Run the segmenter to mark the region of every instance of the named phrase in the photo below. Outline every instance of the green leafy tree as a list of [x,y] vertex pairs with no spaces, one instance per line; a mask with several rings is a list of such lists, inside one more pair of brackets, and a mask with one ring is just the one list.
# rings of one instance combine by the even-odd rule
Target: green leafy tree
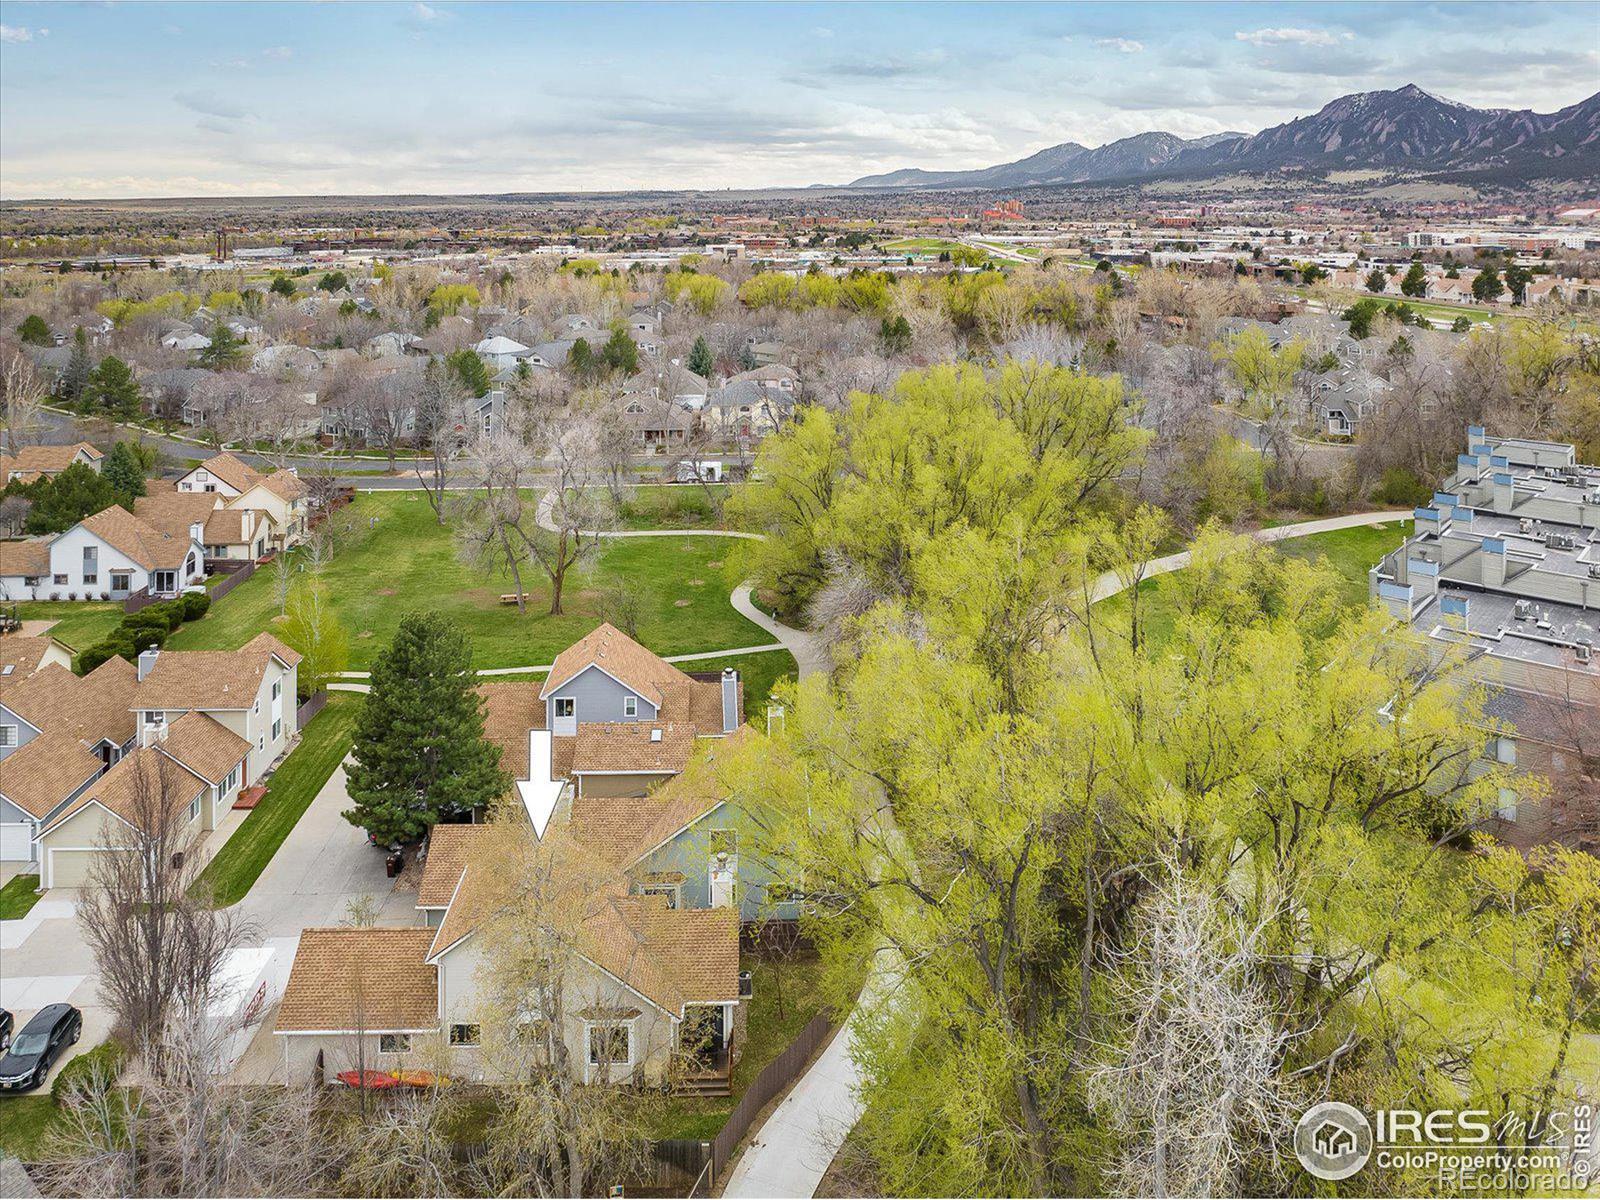
[[304,575],[296,582],[287,600],[286,619],[278,633],[283,641],[303,656],[297,675],[302,700],[325,688],[328,682],[344,671],[348,663],[348,636],[328,595],[326,585],[316,576]]
[[119,441],[112,448],[102,464],[101,475],[116,491],[119,502],[130,509],[133,500],[146,494],[146,479],[145,468],[131,442]]
[[1419,262],[1413,262],[1410,266],[1402,280],[1400,287],[1402,294],[1409,297],[1418,298],[1425,297],[1427,290],[1427,277],[1423,264]]
[[608,370],[625,375],[632,375],[638,370],[639,358],[637,345],[624,329],[619,328],[613,331],[601,351],[600,360],[604,367]]
[[1264,415],[1276,412],[1291,395],[1295,373],[1299,370],[1304,356],[1304,345],[1297,339],[1275,349],[1262,329],[1251,325],[1224,343],[1213,347],[1213,356],[1226,366],[1239,390],[1244,407],[1253,414]]
[[345,272],[336,270],[324,273],[318,281],[316,286],[320,290],[332,293],[344,290],[349,286],[348,278]]
[[1474,298],[1483,303],[1494,302],[1506,289],[1497,270],[1490,266],[1484,268],[1474,277],[1471,287]]
[[291,299],[296,293],[296,288],[293,280],[282,273],[275,275],[269,289],[271,293]]
[[352,763],[347,772],[348,792],[355,805],[343,815],[353,824],[368,831],[380,845],[418,842],[439,819],[462,816],[497,799],[511,784],[498,764],[498,750],[484,739],[483,705],[471,672],[471,647],[463,631],[439,613],[410,613],[402,619],[392,644],[373,666],[371,689],[356,725]]
[[1451,327],[1452,332],[1459,333],[1467,333],[1471,331],[1473,323],[1467,316],[1460,316],[1453,321]]
[[1315,264],[1308,264],[1301,268],[1300,273],[1303,283],[1307,285],[1312,285],[1328,277],[1327,271]]
[[43,318],[36,314],[30,314],[17,326],[17,333],[22,343],[40,346],[50,346],[53,340],[50,328]]
[[1377,294],[1382,293],[1387,289],[1388,278],[1380,267],[1374,267],[1366,278],[1365,285],[1368,291]]
[[709,377],[714,369],[715,363],[713,354],[708,344],[703,336],[698,336],[695,341],[688,357],[687,366],[690,371],[703,377]]
[[481,397],[487,394],[491,386],[491,379],[487,366],[482,357],[470,348],[464,348],[447,355],[445,361],[446,369],[457,378],[473,397]]
[[27,531],[36,534],[64,532],[86,517],[119,503],[121,498],[113,484],[86,464],[76,462],[39,486],[26,522]]
[[102,411],[116,417],[127,419],[140,415],[142,398],[139,386],[131,368],[119,358],[107,354],[92,373],[78,405],[81,411]]
[[71,354],[58,386],[59,395],[76,408],[88,387],[93,367],[85,332],[81,326],[75,330]]
[[1509,263],[1505,269],[1503,277],[1506,289],[1517,303],[1521,302],[1524,288],[1533,278],[1534,273],[1531,268],[1525,267],[1515,263]]
[[241,365],[245,357],[244,343],[226,323],[218,322],[213,328],[208,345],[197,352],[195,358],[196,365],[202,368],[221,371],[234,369]]
[[1347,322],[1350,336],[1358,340],[1362,340],[1371,335],[1373,322],[1383,309],[1381,304],[1376,299],[1368,297],[1343,310],[1340,317]]

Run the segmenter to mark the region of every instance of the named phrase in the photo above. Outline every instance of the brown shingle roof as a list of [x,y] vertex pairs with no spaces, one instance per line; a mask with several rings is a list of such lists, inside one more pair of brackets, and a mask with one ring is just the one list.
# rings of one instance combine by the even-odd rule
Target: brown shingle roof
[[230,453],[221,453],[199,464],[195,469],[202,469],[242,493],[255,485],[261,476],[254,469]]
[[275,656],[293,667],[302,657],[270,634],[261,633],[237,651],[162,651],[137,689],[133,704],[139,709],[186,710],[201,709],[236,710],[252,706],[271,659]]
[[180,570],[192,544],[186,530],[180,535],[161,531],[116,504],[84,519],[80,525],[146,570],[165,569]]
[[[13,677],[19,680],[35,672],[51,649],[59,645],[47,636],[30,637],[17,634],[0,635],[0,678]],[[3,669],[9,666],[11,670],[7,672]]]
[[244,544],[248,539],[246,528],[256,510],[246,508],[238,509],[221,508],[211,512],[206,519],[204,527],[204,543],[209,546]]
[[80,678],[58,664],[49,664],[24,679],[6,678],[0,681],[0,701],[39,729],[70,734],[91,745],[107,739],[120,746],[134,737],[135,719],[129,705],[137,673],[134,666],[118,656],[107,661],[88,675]]
[[164,753],[157,746],[144,746],[125,755],[46,827],[43,833],[55,828],[90,804],[98,803],[132,826],[155,816],[164,791],[168,811],[175,811],[188,805],[207,788],[207,782]]
[[555,661],[540,695],[546,697],[591,666],[597,666],[658,707],[663,704],[663,686],[690,681],[685,674],[608,623],[604,623],[561,653]]
[[47,731],[37,736],[5,758],[0,765],[0,794],[35,817],[42,819],[80,787],[99,775],[103,765],[98,757],[87,749],[71,734]]
[[546,704],[540,697],[540,684],[528,682],[481,683],[477,690],[484,700],[484,737],[500,749],[500,765],[516,780],[527,780],[529,769],[529,730],[545,728]]
[[427,928],[339,928],[308,928],[302,932],[274,1027],[279,1032],[422,1030],[437,1028],[439,1023],[437,969],[424,960],[434,932]]
[[165,739],[160,743],[161,749],[195,774],[213,784],[221,784],[250,751],[250,743],[209,716],[198,712],[189,712],[172,723]]
[[694,748],[696,732],[692,726],[673,723],[620,722],[608,723],[579,724],[575,738],[571,766],[571,773],[601,772],[676,773],[684,769]]
[[49,549],[53,538],[32,538],[0,542],[0,576],[6,577],[19,576],[44,576],[50,574],[50,560]]
[[719,798],[698,794],[674,794],[669,786],[651,796],[626,798],[576,796],[571,803],[569,830],[572,837],[617,868],[625,868],[723,803]]
[[152,527],[187,544],[191,526],[196,523],[203,524],[224,498],[215,493],[200,493],[171,491],[142,496],[134,500],[134,515]]
[[81,450],[91,461],[98,461],[105,456],[88,442],[68,445],[42,445],[21,447],[15,454],[0,452],[0,485],[5,484],[13,474],[29,481],[43,474],[54,474],[64,470],[74,462]]
[[667,1011],[677,1016],[687,1003],[738,1000],[739,930],[737,910],[732,907],[696,910],[670,910],[661,896],[629,896],[609,898],[585,924],[579,945],[585,956]]
[[463,870],[476,851],[481,851],[489,842],[488,825],[442,824],[433,827],[430,833],[422,878],[418,890],[417,907],[443,907],[449,903]]

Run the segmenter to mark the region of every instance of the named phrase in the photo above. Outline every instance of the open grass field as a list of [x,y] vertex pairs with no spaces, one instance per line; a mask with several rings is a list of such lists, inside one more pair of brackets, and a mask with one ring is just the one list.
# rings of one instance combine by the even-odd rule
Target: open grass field
[[[324,571],[324,579],[350,640],[349,670],[366,670],[393,636],[402,615],[411,610],[440,610],[471,637],[477,669],[546,663],[600,622],[607,611],[607,591],[626,593],[633,607],[641,641],[659,654],[670,655],[766,644],[771,637],[731,609],[729,595],[735,582],[727,565],[733,546],[721,538],[621,539],[603,546],[596,562],[567,582],[563,616],[549,616],[549,588],[542,575],[523,573],[528,595],[526,615],[498,598],[514,589],[508,574],[486,577],[463,562],[451,531],[438,525],[428,504],[418,492],[362,494],[352,506],[364,527]],[[235,649],[279,621],[273,568],[268,566],[234,591],[201,620],[184,625],[166,644],[169,649]]]
[[[1411,531],[1411,521],[1398,521],[1377,526],[1353,528],[1282,541],[1275,545],[1277,551],[1286,555],[1313,560],[1323,557],[1339,574],[1342,600],[1348,608],[1358,608],[1366,604],[1368,596],[1367,571],[1385,554],[1397,547]],[[1161,645],[1170,640],[1177,612],[1177,596],[1181,571],[1145,580],[1139,590],[1144,610],[1147,634],[1154,644]],[[1118,595],[1103,601],[1101,607],[1117,614],[1127,603],[1126,595]]]
[[209,891],[217,907],[232,905],[244,897],[351,747],[355,721],[363,698],[349,693],[332,693],[327,704],[301,733],[301,741],[269,780],[267,794],[247,816],[202,873],[195,887]]
[[618,514],[620,527],[629,530],[721,528],[713,508],[712,496],[724,501],[730,489],[728,485],[711,485],[709,489],[696,484],[665,484],[661,485],[642,485],[630,491]]
[[118,626],[124,614],[121,603],[63,601],[28,601],[17,604],[19,618],[23,620],[49,620],[57,622],[50,631],[51,636],[76,654],[101,641]]

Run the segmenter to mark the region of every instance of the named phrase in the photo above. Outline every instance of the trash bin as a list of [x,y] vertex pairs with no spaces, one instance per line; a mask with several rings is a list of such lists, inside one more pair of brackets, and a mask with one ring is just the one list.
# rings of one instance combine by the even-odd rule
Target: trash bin
[[386,859],[386,873],[388,878],[396,878],[401,872],[403,865],[403,855],[399,852],[395,852],[388,855]]

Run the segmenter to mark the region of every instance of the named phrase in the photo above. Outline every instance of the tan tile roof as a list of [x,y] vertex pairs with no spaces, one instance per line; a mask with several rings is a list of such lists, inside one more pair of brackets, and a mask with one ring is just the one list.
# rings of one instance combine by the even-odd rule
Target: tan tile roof
[[5,483],[13,474],[29,480],[43,474],[53,474],[64,470],[74,462],[81,450],[92,461],[98,461],[105,456],[87,441],[69,445],[40,445],[23,447],[14,454],[0,452],[0,484]]
[[134,502],[134,515],[153,528],[187,544],[191,526],[196,523],[203,524],[222,501],[222,497],[215,493],[176,492],[172,491],[139,497]]
[[561,653],[555,661],[540,695],[546,697],[591,666],[597,666],[658,707],[663,704],[663,686],[690,681],[685,674],[608,623],[604,623]]
[[49,664],[24,679],[0,678],[0,701],[41,730],[70,734],[91,745],[106,739],[120,746],[133,738],[136,722],[128,704],[136,678],[136,667],[117,656],[81,678],[58,664]]
[[484,700],[484,737],[501,751],[500,765],[516,780],[527,780],[529,769],[529,730],[545,728],[546,704],[540,697],[540,685],[532,682],[500,682],[480,684],[477,690]]
[[293,472],[286,469],[281,469],[261,478],[260,481],[267,489],[286,501],[291,501],[303,497],[307,491],[307,485]]
[[132,826],[154,816],[163,794],[170,813],[186,807],[207,788],[207,782],[153,746],[144,746],[125,755],[46,827],[40,834],[49,832],[91,804],[98,803]]
[[475,852],[482,852],[491,840],[487,825],[442,824],[434,826],[430,833],[423,873],[418,892],[417,907],[443,907],[450,902],[464,868]]
[[0,577],[25,576],[46,576],[50,574],[50,560],[49,549],[53,538],[43,538],[0,541]]
[[82,520],[82,526],[146,570],[181,568],[192,544],[186,530],[177,535],[157,529],[117,504]]
[[[14,677],[19,680],[35,672],[51,649],[59,644],[47,636],[25,636],[18,634],[0,635],[0,678]],[[9,673],[3,672],[6,666],[13,668]]]
[[206,519],[204,527],[204,544],[209,546],[242,544],[248,542],[253,530],[255,510],[246,508],[234,509],[221,508],[213,511]]
[[189,712],[171,724],[166,737],[160,744],[161,749],[191,771],[213,784],[222,784],[229,774],[248,754],[251,744],[245,739],[204,713]]
[[[249,708],[254,702],[272,657],[278,657],[290,665],[297,665],[302,657],[269,634],[261,633],[237,651],[162,651],[143,681],[139,682],[133,704],[139,709],[186,710],[200,709],[233,710]],[[284,700],[286,705],[295,703],[293,695]]]
[[102,767],[101,760],[71,734],[47,731],[35,737],[0,762],[0,794],[35,817],[44,818],[78,788],[98,776]]
[[[599,772],[677,773],[684,769],[694,749],[696,730],[690,725],[673,723],[620,722],[608,723],[578,724],[570,769],[573,774]],[[659,741],[652,738],[659,732]]]
[[303,929],[276,1020],[276,1032],[423,1030],[439,1027],[437,969],[424,960],[435,931],[427,928],[338,928]]

